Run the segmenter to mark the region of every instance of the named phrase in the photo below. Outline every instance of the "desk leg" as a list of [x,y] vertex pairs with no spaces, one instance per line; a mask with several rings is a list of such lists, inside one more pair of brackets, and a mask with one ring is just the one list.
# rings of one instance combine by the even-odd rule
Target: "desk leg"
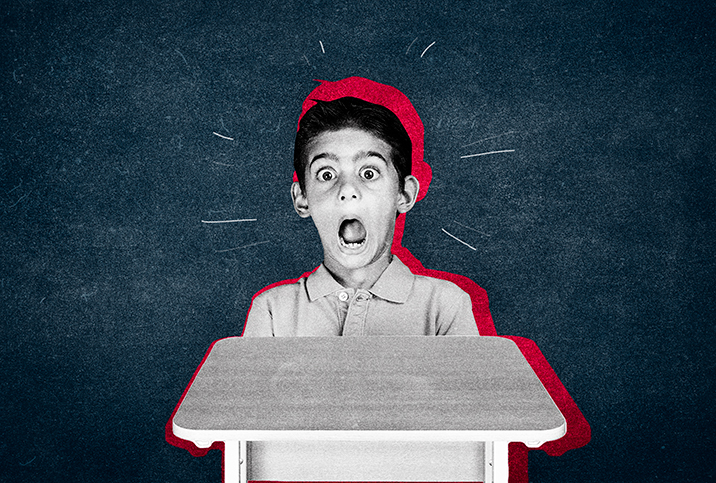
[[246,454],[247,445],[245,441],[226,441],[224,444],[224,483],[247,483],[247,461]]
[[501,441],[491,442],[489,441],[484,443],[484,483],[508,483],[509,472],[508,451],[508,441]]
[[493,461],[493,441],[485,441],[484,444],[484,483],[493,483],[493,470],[494,466]]
[[495,483],[508,483],[509,473],[508,450],[509,441],[494,441],[493,466],[493,479]]

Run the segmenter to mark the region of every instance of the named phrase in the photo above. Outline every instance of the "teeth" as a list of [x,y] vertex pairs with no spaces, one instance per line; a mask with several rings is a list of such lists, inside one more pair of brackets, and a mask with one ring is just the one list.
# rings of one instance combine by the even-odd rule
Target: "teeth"
[[352,242],[347,242],[342,238],[340,238],[341,245],[348,248],[353,249],[358,248],[364,244],[365,240],[360,241],[362,242],[358,242],[350,243]]

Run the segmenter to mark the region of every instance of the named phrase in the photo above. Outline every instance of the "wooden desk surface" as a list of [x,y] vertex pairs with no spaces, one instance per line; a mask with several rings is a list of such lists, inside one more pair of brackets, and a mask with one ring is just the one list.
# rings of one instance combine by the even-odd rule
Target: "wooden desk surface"
[[567,432],[565,420],[515,344],[504,337],[432,337],[229,338],[216,341],[175,415],[173,425],[176,436],[192,441],[319,439],[362,440],[498,440],[543,442],[559,438]]

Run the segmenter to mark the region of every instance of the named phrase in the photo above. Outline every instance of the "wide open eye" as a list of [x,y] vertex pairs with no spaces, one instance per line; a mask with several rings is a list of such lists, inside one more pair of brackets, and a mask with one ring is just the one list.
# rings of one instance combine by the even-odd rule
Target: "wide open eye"
[[316,177],[319,181],[330,181],[334,179],[335,177],[335,173],[329,168],[322,168],[317,172]]
[[379,177],[379,173],[375,168],[369,167],[367,167],[360,171],[361,176],[365,179],[371,181],[369,180],[374,180],[378,178]]

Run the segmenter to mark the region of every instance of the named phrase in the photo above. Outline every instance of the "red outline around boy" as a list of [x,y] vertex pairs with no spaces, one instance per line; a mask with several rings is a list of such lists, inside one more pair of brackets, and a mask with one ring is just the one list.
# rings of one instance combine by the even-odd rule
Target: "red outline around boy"
[[[358,77],[351,77],[335,82],[324,81],[308,95],[304,102],[301,117],[319,101],[331,101],[344,97],[352,97],[385,107],[397,116],[410,137],[412,144],[412,174],[419,183],[419,189],[414,199],[419,201],[426,195],[432,176],[432,169],[423,159],[423,147],[424,127],[416,111],[406,96],[396,88]],[[588,423],[534,342],[526,338],[511,336],[501,336],[514,340],[566,419],[567,425],[567,434],[555,441],[545,443],[540,448],[552,456],[558,456],[571,449],[582,447],[590,441],[591,431]],[[401,244],[405,225],[405,211],[397,216],[391,250],[414,274],[450,281],[458,286],[470,296],[474,318],[480,335],[491,336],[497,335],[489,309],[486,291],[466,277],[442,271],[427,269]],[[510,482],[528,482],[527,447],[520,443],[513,443],[509,445]],[[167,442],[188,449],[195,455],[202,455],[209,450],[197,451],[192,444],[176,438],[171,432],[171,418],[166,428]],[[296,283],[299,278],[282,281],[269,285],[257,293],[252,300],[265,291],[278,286]],[[312,271],[304,273],[301,277],[307,277]],[[294,182],[299,180],[294,172]]]

